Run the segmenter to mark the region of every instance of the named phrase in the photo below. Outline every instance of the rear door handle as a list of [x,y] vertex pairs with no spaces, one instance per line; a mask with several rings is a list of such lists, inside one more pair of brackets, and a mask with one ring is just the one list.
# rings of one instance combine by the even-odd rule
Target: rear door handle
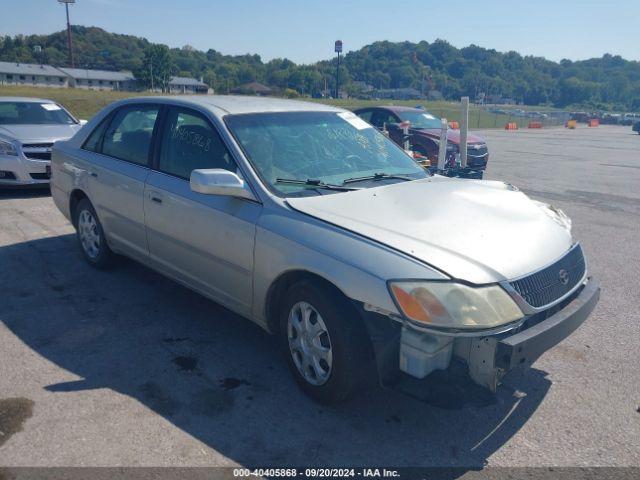
[[97,176],[99,175],[95,172],[90,172],[90,176],[94,177],[95,178],[99,177]]
[[152,192],[149,192],[149,198],[154,202],[160,204],[162,203],[162,199],[161,195],[156,192]]

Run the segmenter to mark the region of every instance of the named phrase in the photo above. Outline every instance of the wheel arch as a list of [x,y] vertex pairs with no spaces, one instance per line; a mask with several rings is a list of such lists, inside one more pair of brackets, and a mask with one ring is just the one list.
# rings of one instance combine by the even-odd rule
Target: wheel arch
[[341,289],[332,282],[321,275],[304,269],[295,269],[281,273],[271,284],[267,292],[265,307],[265,315],[269,332],[276,333],[279,328],[279,311],[287,291],[293,284],[304,281],[310,281],[325,286],[351,303],[352,301]]
[[83,190],[79,188],[75,188],[69,195],[69,214],[71,218],[72,223],[74,227],[77,227],[77,218],[76,220],[75,210],[78,204],[81,200],[86,199],[90,201],[87,195]]

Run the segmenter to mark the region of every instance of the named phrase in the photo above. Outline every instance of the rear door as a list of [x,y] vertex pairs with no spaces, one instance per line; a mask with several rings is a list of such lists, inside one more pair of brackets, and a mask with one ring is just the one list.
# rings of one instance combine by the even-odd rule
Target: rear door
[[262,208],[258,202],[224,196],[206,195],[191,191],[189,183],[190,174],[194,169],[221,168],[238,173],[237,165],[216,129],[204,115],[192,109],[171,106],[166,108],[153,170],[147,178],[144,200],[145,214],[151,261],[155,267],[241,314],[249,315],[251,310],[253,257],[256,223]]
[[88,138],[83,149],[93,152],[89,169],[89,194],[111,245],[115,250],[139,259],[147,259],[148,249],[144,219],[144,185],[150,170],[151,146],[160,107],[152,104],[140,104],[121,107],[110,115]]

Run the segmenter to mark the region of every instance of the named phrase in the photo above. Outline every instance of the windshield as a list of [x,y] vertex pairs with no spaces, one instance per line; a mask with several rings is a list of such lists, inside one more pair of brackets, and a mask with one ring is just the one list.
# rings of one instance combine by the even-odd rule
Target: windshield
[[410,110],[408,111],[404,111],[396,112],[402,121],[410,121],[410,128],[421,129],[441,129],[441,120],[426,111],[416,111]]
[[0,125],[40,125],[63,124],[76,124],[76,121],[63,109],[58,105],[54,103],[22,102],[0,102]]
[[[357,184],[358,189],[379,185],[381,181],[395,181],[428,177],[424,169],[387,138],[351,112],[281,112],[254,114],[232,115],[225,117],[227,125],[262,179],[274,193],[280,196],[296,196],[319,193],[318,182],[335,186],[355,177],[372,177],[369,181]],[[381,174],[409,177],[405,179],[382,177]],[[296,184],[290,180],[300,180],[302,184]],[[312,180],[311,184],[304,184],[308,180]],[[332,193],[323,189],[321,193]]]

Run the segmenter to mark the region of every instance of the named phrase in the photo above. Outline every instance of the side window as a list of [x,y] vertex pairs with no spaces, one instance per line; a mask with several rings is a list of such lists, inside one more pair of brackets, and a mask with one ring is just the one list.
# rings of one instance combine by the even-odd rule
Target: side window
[[140,165],[147,165],[153,130],[159,110],[158,106],[136,106],[132,107],[126,107],[116,112],[105,133],[101,153]]
[[177,108],[171,108],[168,113],[163,134],[159,159],[159,170],[189,180],[192,171],[196,169],[217,168],[227,169],[235,173],[237,169],[236,165],[219,135],[204,117],[193,111]]
[[85,150],[91,151],[97,153],[101,153],[101,149],[102,137],[105,130],[109,122],[109,116],[106,117],[93,131],[85,141],[82,147]]
[[385,115],[384,111],[380,110],[373,110],[372,113],[371,121],[370,123],[374,126],[378,128],[382,128],[383,126],[384,120],[383,118]]
[[373,116],[373,125],[379,128],[383,128],[384,124],[388,125],[392,123],[397,123],[398,121],[396,117],[388,111],[384,110],[377,110]]
[[364,120],[369,123],[371,123],[372,119],[372,116],[374,112],[373,110],[367,110],[357,113],[358,116]]

